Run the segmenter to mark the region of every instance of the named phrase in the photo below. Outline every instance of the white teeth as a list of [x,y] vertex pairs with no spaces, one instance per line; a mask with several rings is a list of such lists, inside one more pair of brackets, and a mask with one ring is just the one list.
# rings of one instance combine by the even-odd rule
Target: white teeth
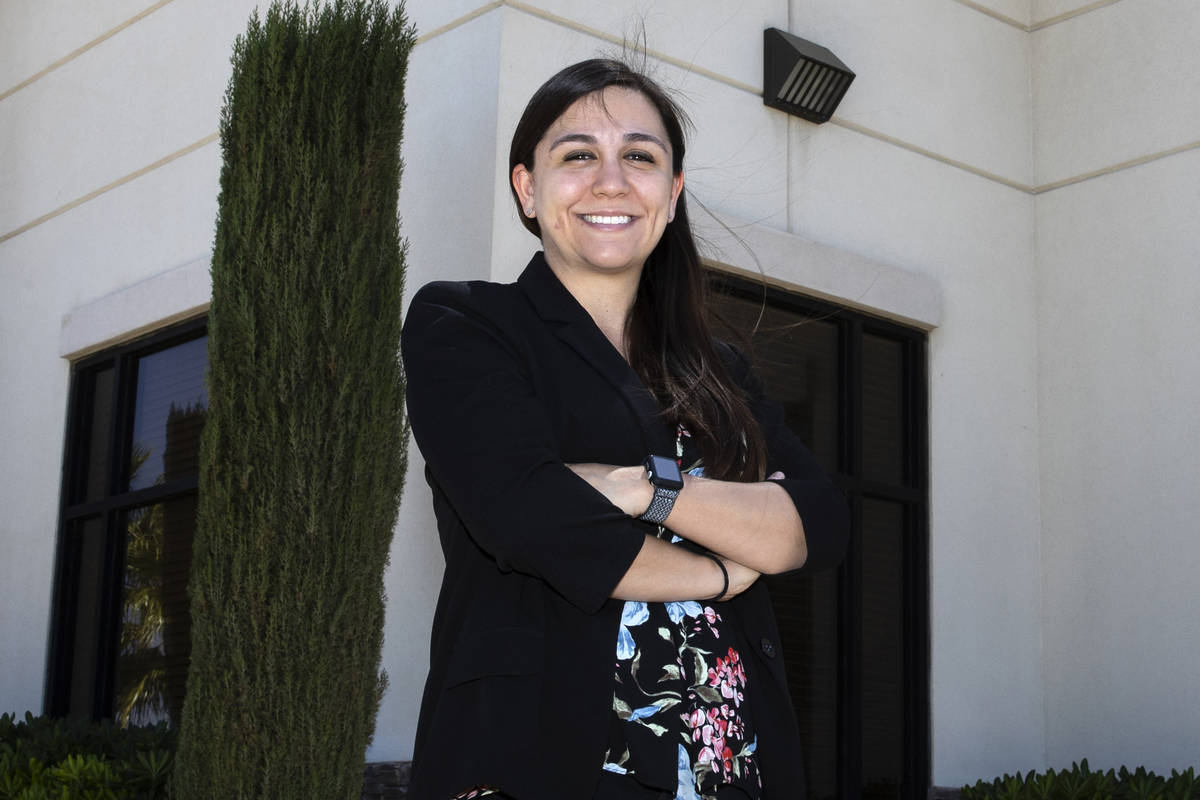
[[588,222],[592,224],[611,225],[626,224],[631,221],[631,216],[626,215],[614,216],[584,215],[583,218]]

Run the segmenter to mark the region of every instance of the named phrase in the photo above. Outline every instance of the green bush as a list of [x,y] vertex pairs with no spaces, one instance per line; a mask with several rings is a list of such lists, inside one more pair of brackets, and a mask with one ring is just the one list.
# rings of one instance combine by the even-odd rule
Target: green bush
[[973,786],[964,786],[962,792],[963,800],[1200,800],[1200,780],[1191,767],[1181,772],[1173,769],[1169,778],[1157,775],[1141,766],[1131,773],[1124,765],[1118,770],[1092,771],[1086,759],[1072,765],[1070,770],[1057,771],[1050,769],[1043,773],[1032,771],[1025,775],[1004,775],[989,783],[981,780]]
[[379,0],[273,0],[262,22],[255,13],[237,44],[220,127],[223,158],[213,259],[209,335],[208,412],[200,446],[199,502],[189,587],[192,646],[172,793],[180,800],[350,800],[362,794],[364,757],[386,681],[380,667],[384,616],[384,575],[406,470],[403,372],[399,359],[404,260],[397,212],[405,71],[414,36],[399,1]]
[[21,722],[12,714],[0,715],[0,800],[154,800],[167,797],[166,788],[172,764],[176,737],[174,731],[164,724],[148,727],[119,727],[110,722],[94,722],[36,717],[28,712]]

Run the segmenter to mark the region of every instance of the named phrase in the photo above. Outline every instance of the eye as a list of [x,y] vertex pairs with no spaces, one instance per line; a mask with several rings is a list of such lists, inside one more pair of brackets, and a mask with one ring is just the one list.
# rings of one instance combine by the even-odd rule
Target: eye
[[564,161],[577,161],[590,160],[594,158],[594,155],[589,151],[573,151],[564,156]]
[[626,159],[648,163],[656,163],[656,158],[650,153],[645,151],[637,150],[626,153]]

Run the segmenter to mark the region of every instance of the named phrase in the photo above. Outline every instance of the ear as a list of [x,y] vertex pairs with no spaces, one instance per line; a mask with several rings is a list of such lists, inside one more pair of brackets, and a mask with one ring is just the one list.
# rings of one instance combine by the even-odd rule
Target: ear
[[517,164],[513,169],[511,177],[512,184],[520,201],[521,205],[523,209],[529,209],[533,208],[533,177],[530,171],[526,168],[524,164]]
[[675,175],[673,179],[669,209],[668,220],[673,220],[675,216],[676,206],[678,198],[682,190],[684,183],[684,176],[682,171]]

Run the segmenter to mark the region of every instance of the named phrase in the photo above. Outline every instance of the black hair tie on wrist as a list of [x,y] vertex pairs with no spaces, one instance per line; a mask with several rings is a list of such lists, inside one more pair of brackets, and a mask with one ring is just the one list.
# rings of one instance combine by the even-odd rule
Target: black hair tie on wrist
[[729,577],[727,569],[719,557],[710,552],[706,552],[702,554],[711,559],[717,564],[721,571],[723,578],[723,586],[720,592],[710,599],[715,601],[718,600],[728,592],[729,586]]

